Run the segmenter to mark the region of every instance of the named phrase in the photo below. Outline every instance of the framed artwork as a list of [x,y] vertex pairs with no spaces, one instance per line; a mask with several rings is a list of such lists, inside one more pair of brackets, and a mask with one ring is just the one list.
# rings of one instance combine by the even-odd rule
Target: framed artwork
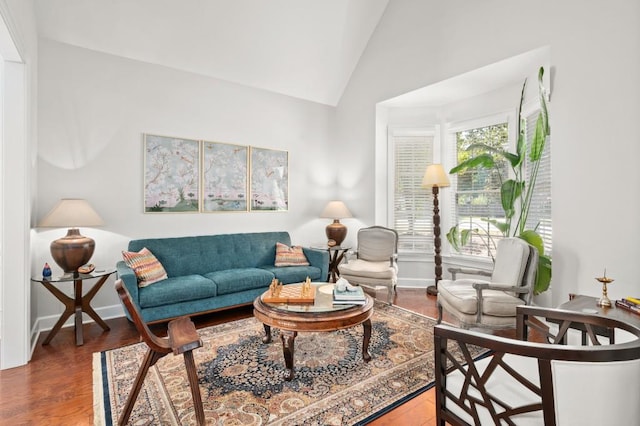
[[199,194],[200,170],[200,142],[196,140],[144,134],[144,206],[145,212],[153,213],[170,212],[198,212],[200,208]]
[[282,151],[251,147],[251,177],[250,181],[251,185],[251,196],[250,211],[288,211],[288,152]]
[[202,212],[210,212],[248,211],[248,159],[249,147],[223,143],[203,141],[202,152],[203,193],[202,202]]

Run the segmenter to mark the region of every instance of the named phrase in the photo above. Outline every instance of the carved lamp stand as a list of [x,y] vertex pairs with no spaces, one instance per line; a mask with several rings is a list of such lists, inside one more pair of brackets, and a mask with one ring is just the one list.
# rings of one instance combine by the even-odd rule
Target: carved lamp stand
[[428,166],[425,172],[422,183],[422,188],[432,188],[433,200],[433,223],[434,243],[435,285],[426,287],[428,295],[437,295],[437,287],[438,283],[442,278],[442,259],[440,253],[441,249],[439,204],[438,197],[440,187],[447,187],[451,184],[441,164],[433,164]]

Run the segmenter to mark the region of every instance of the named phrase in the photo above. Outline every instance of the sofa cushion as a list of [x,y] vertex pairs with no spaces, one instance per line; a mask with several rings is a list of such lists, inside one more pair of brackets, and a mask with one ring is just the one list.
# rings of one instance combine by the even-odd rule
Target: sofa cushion
[[313,281],[326,281],[327,277],[321,277],[322,273],[321,269],[313,266],[302,266],[280,267],[271,266],[267,265],[260,268],[273,273],[277,279],[284,284],[297,283],[305,281],[308,276]]
[[222,295],[232,293],[264,287],[266,289],[274,278],[274,274],[263,269],[253,268],[240,268],[213,272],[204,275],[216,283],[218,295]]
[[132,268],[137,278],[139,287],[145,287],[149,285],[167,279],[167,274],[163,266],[153,254],[152,252],[145,247],[144,247],[138,252],[133,252],[123,251],[122,253],[125,263],[131,268]]
[[303,251],[302,247],[298,246],[293,246],[289,247],[288,245],[277,242],[276,245],[276,252],[274,265],[277,267],[300,266],[308,266],[309,263]]
[[139,303],[142,308],[164,305],[212,297],[217,295],[217,286],[213,281],[200,275],[185,275],[185,276],[169,278],[152,286],[141,288],[139,292]]

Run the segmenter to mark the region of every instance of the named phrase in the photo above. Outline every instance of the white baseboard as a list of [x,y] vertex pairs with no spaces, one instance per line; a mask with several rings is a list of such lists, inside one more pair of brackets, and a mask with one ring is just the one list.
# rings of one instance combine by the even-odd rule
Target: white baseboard
[[431,279],[421,279],[403,278],[399,278],[397,285],[398,288],[426,288],[430,285],[434,285],[435,280]]

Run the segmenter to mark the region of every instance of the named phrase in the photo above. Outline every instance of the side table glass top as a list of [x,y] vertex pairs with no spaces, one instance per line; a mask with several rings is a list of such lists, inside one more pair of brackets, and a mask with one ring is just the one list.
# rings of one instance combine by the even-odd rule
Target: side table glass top
[[[267,303],[262,301],[264,304],[276,309],[288,312],[305,313],[303,312],[316,313],[322,313],[339,311],[349,309],[357,305],[353,304],[333,305],[333,290],[334,284],[323,282],[313,282],[310,284],[316,288],[315,299],[314,303],[299,304],[291,303]],[[268,290],[260,296],[261,300],[264,296],[269,294],[269,290]],[[367,295],[366,298],[371,297]]]
[[52,282],[70,282],[76,280],[87,280],[101,277],[106,275],[110,275],[115,272],[115,268],[111,267],[112,268],[97,268],[90,273],[84,274],[75,274],[72,272],[61,274],[55,274],[49,277],[43,277],[41,274],[37,276],[32,277],[31,280],[37,282],[47,281]]

